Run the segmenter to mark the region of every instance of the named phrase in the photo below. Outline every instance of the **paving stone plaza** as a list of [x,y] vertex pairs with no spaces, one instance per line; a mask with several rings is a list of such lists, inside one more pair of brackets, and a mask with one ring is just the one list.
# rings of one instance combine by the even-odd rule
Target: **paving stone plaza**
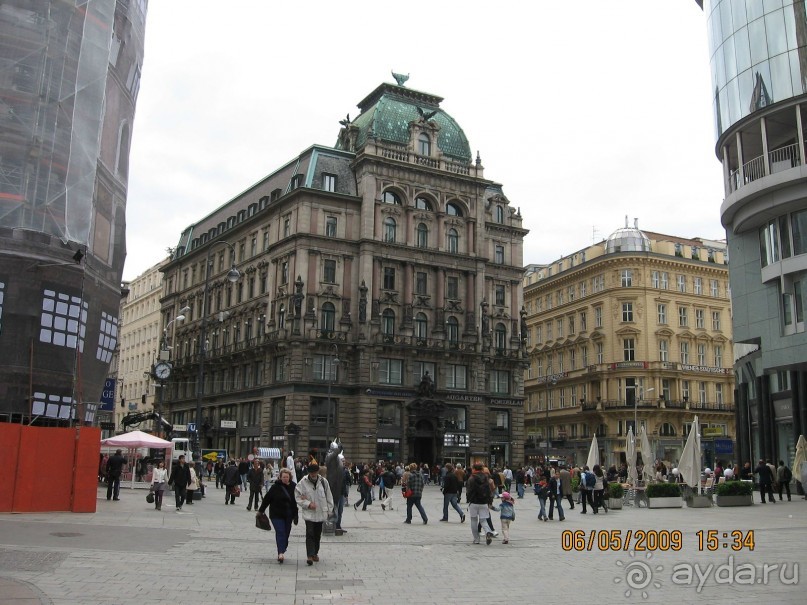
[[[0,514],[0,603],[11,605],[212,604],[403,604],[434,605],[554,601],[612,603],[807,603],[807,501],[795,496],[793,501],[748,507],[697,509],[628,509],[595,515],[566,510],[566,521],[538,522],[535,496],[516,501],[517,518],[511,527],[511,544],[501,544],[501,535],[488,546],[472,544],[470,527],[451,510],[448,523],[441,523],[442,497],[438,487],[426,486],[423,501],[430,522],[424,526],[415,511],[412,525],[403,524],[405,506],[383,511],[377,501],[365,512],[345,508],[342,537],[324,536],[318,564],[306,567],[303,522],[293,529],[285,564],[278,565],[273,534],[258,530],[242,496],[235,506],[224,506],[223,490],[208,490],[208,497],[176,513],[169,493],[160,512],[145,502],[144,490],[122,489],[120,502],[108,501],[100,488],[96,514]],[[738,552],[731,550],[734,530],[742,531]]]

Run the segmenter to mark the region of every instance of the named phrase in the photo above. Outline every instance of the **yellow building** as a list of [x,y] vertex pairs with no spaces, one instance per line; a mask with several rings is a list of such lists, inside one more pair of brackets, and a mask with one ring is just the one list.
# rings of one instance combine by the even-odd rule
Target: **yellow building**
[[525,456],[528,461],[541,461],[546,454],[578,464],[584,464],[594,433],[598,438],[601,464],[619,464],[624,458],[627,430],[636,423],[646,428],[655,456],[676,465],[694,415],[700,416],[705,465],[712,466],[715,459],[732,461],[735,429],[732,363],[733,359],[727,258],[724,242],[679,238],[626,226],[602,241],[545,266],[528,266],[524,280],[530,366],[525,377],[525,432],[527,436]]

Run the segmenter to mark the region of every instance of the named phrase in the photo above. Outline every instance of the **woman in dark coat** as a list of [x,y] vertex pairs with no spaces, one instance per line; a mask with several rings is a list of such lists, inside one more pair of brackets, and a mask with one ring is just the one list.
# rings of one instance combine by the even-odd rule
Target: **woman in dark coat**
[[264,496],[258,513],[264,513],[269,507],[269,517],[274,527],[278,554],[277,561],[282,564],[284,560],[284,555],[287,549],[292,523],[296,525],[298,521],[298,508],[295,498],[295,489],[296,485],[292,478],[292,472],[285,468],[280,471],[278,479],[272,485]]

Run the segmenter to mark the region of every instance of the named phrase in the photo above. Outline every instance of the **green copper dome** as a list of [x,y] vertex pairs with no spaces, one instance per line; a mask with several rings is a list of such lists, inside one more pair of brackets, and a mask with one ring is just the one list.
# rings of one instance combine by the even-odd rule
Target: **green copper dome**
[[[390,84],[382,84],[357,105],[362,112],[351,124],[359,129],[356,145],[357,150],[364,147],[368,139],[373,138],[396,144],[407,145],[410,139],[410,123],[426,116],[438,125],[437,146],[443,154],[457,160],[471,162],[472,156],[468,141],[462,129],[452,117],[438,107],[443,98],[404,87]],[[337,149],[343,148],[337,143]]]

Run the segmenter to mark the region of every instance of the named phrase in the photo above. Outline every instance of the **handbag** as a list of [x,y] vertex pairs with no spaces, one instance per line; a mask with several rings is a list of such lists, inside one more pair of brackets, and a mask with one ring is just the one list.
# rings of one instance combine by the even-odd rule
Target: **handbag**
[[234,487],[233,488],[233,492],[232,492],[235,497],[239,497],[241,493],[241,489],[240,486],[236,486]]
[[408,499],[409,498],[413,496],[413,490],[411,489],[405,489],[403,493],[403,497]]
[[271,526],[270,520],[266,514],[260,512],[256,514],[256,521],[255,523],[257,528],[266,531],[271,531],[272,527]]
[[155,496],[153,492],[154,491],[148,491],[150,492],[146,495],[146,499],[147,503],[152,504],[155,502]]

